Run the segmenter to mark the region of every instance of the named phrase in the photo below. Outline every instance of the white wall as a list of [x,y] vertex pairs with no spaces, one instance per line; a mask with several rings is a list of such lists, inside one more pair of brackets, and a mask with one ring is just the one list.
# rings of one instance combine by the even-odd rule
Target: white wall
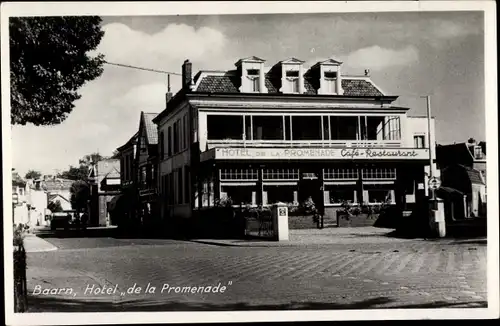
[[[416,135],[423,135],[425,139],[425,147],[427,148],[429,144],[428,137],[428,121],[426,117],[406,117],[405,121],[402,125],[403,133],[402,132],[403,140],[403,147],[414,148],[414,141],[413,137]],[[435,120],[433,117],[431,120],[431,143],[433,147],[433,157],[435,160],[435,149],[436,139]]]
[[[159,189],[162,189],[162,178],[167,175],[180,168],[190,165],[190,151],[192,130],[190,128],[191,120],[189,106],[185,103],[180,105],[177,110],[162,119],[158,123],[158,135],[164,134],[164,157],[160,159],[158,175]],[[179,131],[180,137],[180,151],[168,158],[168,149],[167,144],[171,147],[173,153],[174,143],[173,144],[174,123],[180,119],[180,127]],[[172,206],[169,208],[171,214],[177,217],[189,217],[191,212],[189,202]],[[165,214],[167,209],[163,194],[160,194],[160,209]],[[174,184],[174,193],[178,192],[178,183],[176,178]],[[172,139],[168,139],[168,128],[170,127],[172,131]],[[182,174],[183,182],[183,187],[185,187],[184,173]],[[187,131],[184,122],[185,115],[187,122]],[[170,196],[174,196],[174,194],[167,194]],[[163,142],[159,141],[159,146]],[[186,141],[183,140],[187,137]],[[161,153],[160,149],[158,152]],[[184,188],[183,193],[184,196]]]

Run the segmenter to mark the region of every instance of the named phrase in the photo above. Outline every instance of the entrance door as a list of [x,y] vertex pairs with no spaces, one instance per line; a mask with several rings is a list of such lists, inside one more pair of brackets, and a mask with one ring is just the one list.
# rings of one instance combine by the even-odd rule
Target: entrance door
[[321,183],[319,179],[315,178],[309,179],[310,178],[305,178],[300,181],[299,186],[299,200],[301,205],[305,201],[310,197],[313,201],[320,214],[324,214],[324,201],[323,190],[321,187]]

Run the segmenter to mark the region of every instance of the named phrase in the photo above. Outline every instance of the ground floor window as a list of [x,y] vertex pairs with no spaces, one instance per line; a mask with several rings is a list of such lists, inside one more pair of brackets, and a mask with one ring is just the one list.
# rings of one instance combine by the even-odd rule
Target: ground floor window
[[324,198],[325,204],[341,204],[344,202],[357,203],[357,193],[356,184],[325,184],[324,189]]
[[371,184],[367,185],[364,185],[364,201],[368,203],[391,203],[391,204],[395,203],[395,199],[394,186],[393,184]]
[[225,184],[221,186],[221,192],[220,194],[221,198],[230,198],[234,206],[235,205],[256,205],[256,191],[257,189],[256,184]]
[[264,188],[263,195],[263,205],[269,204],[273,204],[278,202],[289,203],[296,203],[298,200],[298,190],[297,192],[298,187],[297,184],[266,184],[262,187]]

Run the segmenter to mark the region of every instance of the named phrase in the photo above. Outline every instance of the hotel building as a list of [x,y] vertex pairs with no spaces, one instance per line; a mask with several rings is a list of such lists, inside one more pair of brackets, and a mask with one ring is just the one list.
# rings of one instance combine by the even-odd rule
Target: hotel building
[[[264,59],[249,57],[236,62],[234,71],[200,71],[192,79],[190,62],[186,59],[182,68],[183,87],[174,97],[167,93],[167,108],[152,120],[158,125],[159,163],[159,188],[161,213],[163,217],[191,217],[194,211],[214,206],[221,199],[230,197],[233,205],[268,205],[279,202],[297,205],[310,197],[318,204],[324,204],[326,216],[334,214],[343,201],[366,204],[385,202],[398,206],[403,210],[411,210],[415,204],[427,196],[425,166],[429,164],[429,146],[434,146],[436,140],[428,138],[427,118],[408,116],[409,108],[392,105],[398,96],[388,95],[375,85],[368,74],[361,76],[350,76],[342,74],[342,63],[332,59],[324,60],[305,70],[303,61],[293,58],[276,63],[270,68],[266,68]],[[431,134],[435,126],[432,119]]]

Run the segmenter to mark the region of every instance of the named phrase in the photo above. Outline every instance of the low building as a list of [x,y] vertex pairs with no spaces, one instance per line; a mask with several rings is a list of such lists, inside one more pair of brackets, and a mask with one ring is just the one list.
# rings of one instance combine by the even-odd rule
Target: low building
[[105,226],[110,224],[109,206],[114,196],[120,195],[121,180],[120,182],[120,159],[104,159],[94,164],[89,174],[89,180],[91,180],[90,203],[89,225],[96,226]]
[[486,217],[487,192],[486,181],[486,142],[477,142],[471,138],[467,142],[444,145],[439,145],[435,148],[437,153],[436,160],[438,165],[441,170],[443,188],[439,194],[447,200],[447,215],[453,219],[459,219],[475,217]]
[[[192,218],[193,212],[216,206],[227,199],[234,205],[269,205],[280,201],[296,206],[311,197],[317,205],[325,207],[325,216],[334,215],[344,201],[369,205],[384,202],[409,211],[426,197],[426,181],[425,168],[429,161],[429,146],[434,146],[436,140],[428,137],[426,119],[408,116],[409,108],[392,105],[398,97],[386,94],[367,76],[349,76],[342,73],[342,63],[332,59],[319,62],[307,70],[303,66],[303,61],[293,58],[279,62],[269,68],[265,68],[265,60],[255,57],[238,60],[233,71],[200,71],[192,79],[191,64],[187,59],[182,66],[182,89],[173,97],[167,96],[167,107],[152,121],[158,125],[160,196],[162,218]],[[434,132],[434,118],[430,126]]]

